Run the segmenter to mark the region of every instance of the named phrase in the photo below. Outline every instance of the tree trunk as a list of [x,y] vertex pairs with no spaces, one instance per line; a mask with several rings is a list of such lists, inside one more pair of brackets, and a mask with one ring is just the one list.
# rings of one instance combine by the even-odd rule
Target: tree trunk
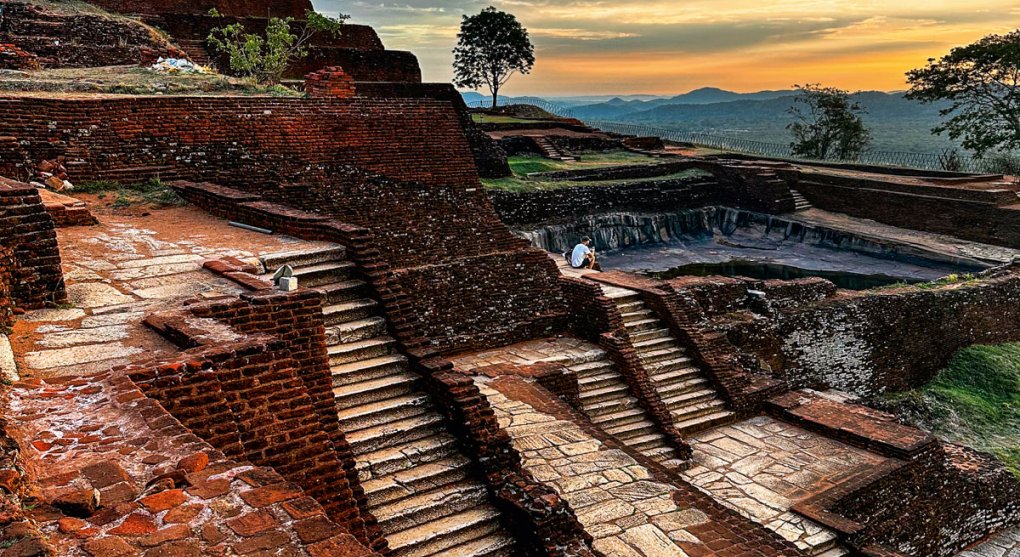
[[492,109],[496,109],[497,108],[499,87],[495,87],[490,89],[490,90],[492,94]]

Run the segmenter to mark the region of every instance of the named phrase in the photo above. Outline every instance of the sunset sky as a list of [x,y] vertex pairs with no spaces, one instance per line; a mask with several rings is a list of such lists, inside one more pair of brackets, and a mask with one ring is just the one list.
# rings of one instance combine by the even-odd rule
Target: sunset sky
[[715,86],[743,92],[787,88],[795,83],[818,82],[850,89],[903,90],[904,72],[951,48],[989,34],[1006,32],[1020,27],[1020,4],[1015,0],[865,0],[656,0],[590,1],[514,0],[398,0],[390,4],[339,0],[313,0],[317,10],[352,14],[352,23],[370,24],[378,30],[388,48],[413,51],[418,55],[427,81],[449,81],[452,73],[450,66],[461,16],[492,5],[515,14],[529,30],[537,51],[537,63],[532,75],[514,78],[505,92],[510,95],[674,94],[705,86]]

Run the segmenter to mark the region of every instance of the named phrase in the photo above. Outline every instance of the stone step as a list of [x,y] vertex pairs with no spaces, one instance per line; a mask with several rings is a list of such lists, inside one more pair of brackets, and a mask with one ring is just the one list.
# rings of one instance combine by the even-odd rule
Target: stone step
[[676,360],[684,355],[684,350],[676,345],[669,347],[644,351],[637,353],[643,365],[649,365],[668,360]]
[[381,449],[408,445],[420,439],[431,437],[444,429],[444,418],[436,412],[427,412],[420,415],[405,419],[386,423],[353,432],[346,435],[347,440],[358,453],[377,451]]
[[601,359],[600,360],[568,366],[568,369],[576,374],[580,382],[580,378],[594,375],[598,375],[613,369],[614,365],[609,359]]
[[326,328],[327,344],[333,344],[362,341],[381,336],[386,334],[386,320],[381,317],[370,317],[370,318],[348,322]]
[[369,297],[370,293],[368,284],[362,280],[356,279],[352,279],[324,285],[314,288],[323,295],[323,301],[324,305],[329,305],[361,299]]
[[446,557],[455,557],[459,556],[470,557],[517,557],[519,553],[516,549],[516,541],[506,533],[501,531],[501,532],[491,534],[483,538],[476,540],[454,547],[442,555]]
[[640,407],[636,398],[628,396],[605,401],[586,403],[582,400],[582,407],[585,413],[589,418],[594,419],[598,417],[617,412],[620,412]]
[[627,439],[626,444],[630,447],[643,453],[648,450],[659,447],[668,445],[663,434],[659,433],[652,433]]
[[657,319],[653,319],[654,315],[652,311],[647,309],[640,310],[624,313],[622,313],[622,317],[625,324],[629,324],[649,320],[657,322],[659,321]]
[[382,336],[371,339],[332,345],[327,348],[331,365],[340,365],[383,357],[393,353],[397,344],[393,338],[386,336]]
[[582,376],[578,377],[578,385],[582,392],[608,387],[618,383],[622,382],[621,375],[610,368],[607,372]]
[[607,413],[597,416],[591,418],[591,422],[603,428],[610,426],[617,426],[639,421],[646,419],[645,411],[639,407],[635,407]]
[[411,393],[422,379],[418,375],[408,371],[404,371],[376,379],[358,382],[333,388],[333,392],[338,406],[345,409],[358,405],[368,404]]
[[623,440],[627,440],[651,434],[658,433],[658,427],[651,421],[644,419],[644,420],[602,428],[605,432],[610,434]]
[[295,270],[300,267],[306,267],[344,260],[346,256],[346,248],[339,246],[310,250],[282,252],[263,255],[259,258],[268,273],[273,273],[284,265],[291,265]]
[[[667,334],[648,339],[636,340],[633,337],[631,338],[633,346],[639,353],[671,348],[675,348],[683,350],[679,345],[676,339],[669,335],[667,330]],[[667,329],[655,329],[658,331],[662,331]]]
[[411,418],[434,410],[427,394],[417,392],[369,404],[352,407],[337,412],[341,430],[347,433],[358,431],[383,423]]
[[603,284],[602,289],[604,295],[618,303],[624,301],[632,299],[635,300],[640,299],[640,295],[635,291]]
[[387,355],[379,357],[340,365],[331,366],[332,383],[335,388],[376,380],[399,374],[408,370],[406,359],[400,355]]
[[630,333],[631,341],[636,345],[642,342],[672,336],[668,328],[659,328],[655,329],[642,330],[641,332]]
[[646,362],[642,361],[643,365],[648,373],[652,376],[661,375],[665,373],[691,367],[692,363],[691,357],[681,356],[676,358],[672,358],[650,362]]
[[475,481],[465,481],[444,486],[439,489],[410,496],[388,504],[371,508],[380,526],[386,534],[390,534],[425,524],[487,503],[487,487]]
[[842,557],[849,554],[849,551],[845,548],[834,543],[834,546],[827,549],[821,550],[815,549],[808,554],[815,557]]
[[685,468],[688,463],[678,457],[675,449],[670,446],[663,446],[641,452],[647,457],[667,468],[674,469],[678,469]]
[[669,408],[671,413],[676,421],[685,421],[696,417],[705,415],[720,411],[725,409],[725,402],[718,398],[711,398],[706,401],[696,402],[680,405],[675,408]]
[[499,531],[498,512],[487,504],[446,517],[418,527],[405,530],[386,536],[393,557],[430,557],[434,555],[445,555],[451,548],[482,538]]
[[441,460],[418,466],[384,477],[366,482],[362,484],[370,506],[376,506],[384,504],[412,495],[417,492],[433,490],[442,486],[464,480],[470,475],[470,461],[462,455],[455,454]]
[[618,383],[618,384],[603,388],[580,392],[580,399],[583,405],[606,401],[621,397],[628,396],[629,387],[624,383]]
[[425,464],[437,461],[457,453],[457,440],[448,433],[442,433],[432,437],[419,440],[412,446],[390,448],[364,453],[356,454],[356,466],[362,483],[378,478],[397,473]]
[[369,299],[360,299],[353,301],[330,305],[323,307],[323,313],[326,326],[331,326],[366,319],[375,315],[379,306],[376,301]]
[[677,410],[691,404],[697,404],[709,401],[717,398],[717,394],[715,390],[702,388],[703,389],[692,390],[686,391],[678,395],[667,398],[662,400],[666,407],[672,411]]
[[639,311],[646,309],[645,305],[640,299],[636,300],[626,299],[617,299],[615,302],[621,314],[626,314]]
[[352,279],[351,274],[356,268],[353,262],[342,261],[333,261],[302,267],[294,270],[294,276],[298,278],[299,287],[310,288],[326,285],[332,283],[343,282]]
[[644,318],[625,323],[625,327],[629,334],[633,336],[636,333],[661,328],[661,321],[655,318]]
[[[650,376],[651,382],[657,391],[665,390],[677,384],[692,381],[696,379],[704,379],[701,374],[699,369],[692,366],[674,369],[670,369]],[[705,379],[704,383],[708,383]]]
[[733,419],[734,413],[727,411],[721,411],[682,421],[675,421],[674,425],[681,435],[685,437],[725,423]]

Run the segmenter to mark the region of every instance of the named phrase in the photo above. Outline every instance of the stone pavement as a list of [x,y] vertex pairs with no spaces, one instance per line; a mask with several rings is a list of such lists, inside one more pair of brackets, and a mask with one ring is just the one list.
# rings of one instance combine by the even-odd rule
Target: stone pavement
[[240,294],[238,285],[202,270],[203,260],[228,256],[253,260],[258,253],[308,248],[320,245],[283,236],[258,234],[228,226],[226,222],[189,208],[154,210],[149,217],[114,216],[104,217],[102,226],[60,229],[59,238],[69,302],[68,307],[29,312],[18,321],[11,338],[21,374],[45,377],[80,376],[174,352],[174,348],[141,324],[145,314],[193,298],[205,299]]
[[509,364],[527,366],[542,362],[548,363],[575,364],[591,362],[604,358],[606,353],[593,343],[574,337],[565,336],[523,342],[500,348],[455,356],[450,359],[462,369],[474,369],[492,365]]
[[1020,527],[1015,527],[1008,530],[998,533],[967,549],[957,554],[960,557],[1020,557]]
[[789,511],[796,502],[826,490],[860,472],[883,462],[885,458],[768,417],[756,417],[739,423],[715,428],[696,435],[690,440],[694,450],[693,466],[683,474],[690,482],[741,513],[773,530],[802,549],[810,550],[814,554],[833,548],[835,534],[819,525]]

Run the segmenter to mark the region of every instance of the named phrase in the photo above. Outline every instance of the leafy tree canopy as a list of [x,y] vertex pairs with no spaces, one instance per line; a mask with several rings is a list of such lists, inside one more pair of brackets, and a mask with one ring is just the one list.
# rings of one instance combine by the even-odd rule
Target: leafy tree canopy
[[870,132],[863,122],[860,115],[866,112],[857,102],[851,102],[849,91],[828,87],[822,87],[818,84],[809,84],[804,86],[794,85],[800,92],[795,101],[795,105],[788,111],[795,119],[787,127],[794,137],[791,147],[795,156],[824,160],[832,158],[842,160],[857,160],[870,144],[871,138]]
[[908,98],[928,103],[944,100],[949,101],[949,106],[941,111],[944,122],[932,130],[936,134],[947,133],[951,139],[960,139],[963,147],[974,151],[976,156],[981,157],[989,151],[999,150],[1008,151],[1020,148],[1020,29],[1004,35],[989,35],[970,45],[952,49],[950,53],[938,59],[930,59],[924,68],[911,70],[906,75],[911,88],[907,94]]
[[515,73],[528,74],[535,63],[534,49],[527,31],[513,15],[490,7],[473,16],[464,16],[457,46],[454,51],[454,81],[457,86],[475,89],[486,86],[492,95],[494,109],[497,105],[499,91]]

